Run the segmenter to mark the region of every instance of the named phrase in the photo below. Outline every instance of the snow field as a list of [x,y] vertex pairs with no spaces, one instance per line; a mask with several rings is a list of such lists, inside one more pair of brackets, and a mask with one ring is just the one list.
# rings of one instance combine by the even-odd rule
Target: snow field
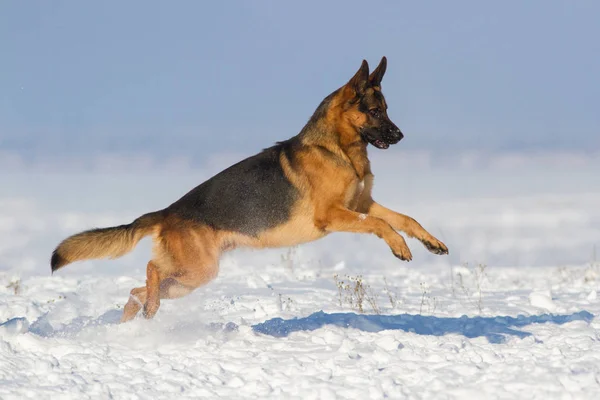
[[[131,288],[144,285],[144,272],[149,253],[149,240],[143,241],[133,253],[115,261],[92,261],[70,265],[50,277],[48,259],[54,245],[66,235],[91,227],[122,223],[163,205],[190,187],[194,175],[171,179],[165,176],[48,175],[34,190],[22,179],[37,179],[31,174],[3,176],[0,205],[0,399],[45,398],[85,399],[256,398],[316,399],[357,398],[479,399],[596,399],[600,394],[600,302],[600,261],[594,258],[594,246],[600,246],[600,191],[589,184],[590,166],[556,174],[549,165],[529,177],[503,168],[477,176],[460,171],[439,173],[429,170],[412,174],[410,195],[397,185],[396,175],[384,175],[376,180],[380,202],[414,217],[450,247],[449,257],[431,256],[416,240],[407,240],[414,257],[412,263],[399,262],[380,239],[342,233],[299,248],[232,252],[223,257],[219,278],[183,299],[164,301],[154,321],[139,318],[125,325],[116,324]],[[366,289],[362,314],[357,308],[355,286],[359,277]],[[149,184],[154,178],[166,183],[164,192],[154,194]],[[78,190],[49,190],[62,187]]]

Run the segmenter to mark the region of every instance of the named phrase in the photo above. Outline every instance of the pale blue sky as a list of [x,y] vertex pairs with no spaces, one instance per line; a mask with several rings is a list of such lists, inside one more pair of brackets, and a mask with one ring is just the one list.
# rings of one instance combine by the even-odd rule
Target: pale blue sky
[[0,4],[0,149],[32,159],[54,153],[57,157],[111,152],[120,154],[147,153],[157,158],[184,155],[199,159],[218,152],[253,152],[298,133],[322,98],[344,83],[366,58],[373,68],[384,54],[390,63],[382,86],[390,107],[389,114],[407,136],[401,144],[405,150],[424,149],[461,151],[467,149],[507,150],[550,149],[598,150],[600,143],[600,2],[594,1],[348,1],[108,1],[5,1]]

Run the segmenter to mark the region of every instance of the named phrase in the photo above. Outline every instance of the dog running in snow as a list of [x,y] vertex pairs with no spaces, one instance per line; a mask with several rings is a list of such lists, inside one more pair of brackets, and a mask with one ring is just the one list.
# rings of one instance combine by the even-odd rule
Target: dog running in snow
[[395,256],[404,261],[411,261],[412,255],[400,231],[422,242],[434,254],[448,254],[447,246],[427,232],[414,218],[392,211],[372,200],[373,177],[367,152],[369,143],[377,149],[385,149],[403,139],[403,134],[387,115],[387,104],[381,90],[381,83],[388,62],[384,56],[372,74],[365,59],[352,79],[324,99],[299,133],[231,166],[202,183],[164,209],[143,215],[129,224],[112,227],[91,229],[68,237],[59,244],[51,256],[51,272],[79,260],[120,257],[131,251],[144,236],[153,235],[153,255],[147,266],[146,286],[132,289],[129,300],[125,306],[121,322],[132,320],[143,307],[143,316],[150,319],[158,312],[161,299],[173,299],[182,297],[217,277],[220,254],[239,247],[264,248],[291,246],[317,240],[333,232],[351,232],[375,234],[386,242]]

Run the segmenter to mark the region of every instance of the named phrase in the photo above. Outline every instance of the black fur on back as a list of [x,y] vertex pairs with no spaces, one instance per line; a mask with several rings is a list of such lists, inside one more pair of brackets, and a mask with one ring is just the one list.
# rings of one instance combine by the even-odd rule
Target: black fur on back
[[298,138],[294,137],[264,150],[229,167],[193,189],[167,208],[167,213],[208,225],[215,229],[239,232],[248,235],[255,236],[263,231],[281,224],[288,220],[293,205],[298,196],[298,191],[285,176],[279,159],[282,152],[289,158],[293,157],[294,147],[301,145]]
[[215,229],[238,232],[246,235],[255,236],[268,229],[278,226],[289,219],[293,205],[299,197],[298,191],[286,177],[280,163],[280,155],[284,153],[293,168],[295,165],[295,154],[303,146],[302,137],[318,130],[318,121],[325,117],[331,101],[338,91],[338,89],[323,100],[298,135],[264,150],[231,166],[194,188],[167,208],[166,212],[177,216],[183,219],[205,224]]
[[340,90],[339,89],[326,96],[322,101],[316,109],[305,126],[304,126],[299,135],[305,135],[315,129],[319,120],[325,117],[330,106],[331,101]]

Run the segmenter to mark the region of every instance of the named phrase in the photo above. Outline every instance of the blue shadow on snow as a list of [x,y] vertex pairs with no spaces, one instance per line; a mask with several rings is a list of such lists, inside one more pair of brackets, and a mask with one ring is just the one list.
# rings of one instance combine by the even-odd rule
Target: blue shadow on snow
[[425,335],[441,336],[451,333],[456,333],[471,338],[485,336],[490,343],[503,343],[507,334],[521,338],[531,336],[531,333],[513,329],[533,324],[544,323],[564,324],[573,321],[581,321],[590,322],[595,316],[587,311],[582,311],[568,315],[558,315],[548,314],[529,316],[520,315],[516,317],[503,316],[491,317],[468,317],[464,315],[458,318],[403,314],[395,315],[368,315],[352,313],[334,313],[330,314],[320,311],[314,313],[307,317],[284,320],[280,318],[274,318],[252,326],[253,331],[277,337],[287,337],[291,332],[304,331],[312,331],[327,325],[332,325],[345,328],[352,328],[368,332],[378,332],[384,330],[400,330]]

